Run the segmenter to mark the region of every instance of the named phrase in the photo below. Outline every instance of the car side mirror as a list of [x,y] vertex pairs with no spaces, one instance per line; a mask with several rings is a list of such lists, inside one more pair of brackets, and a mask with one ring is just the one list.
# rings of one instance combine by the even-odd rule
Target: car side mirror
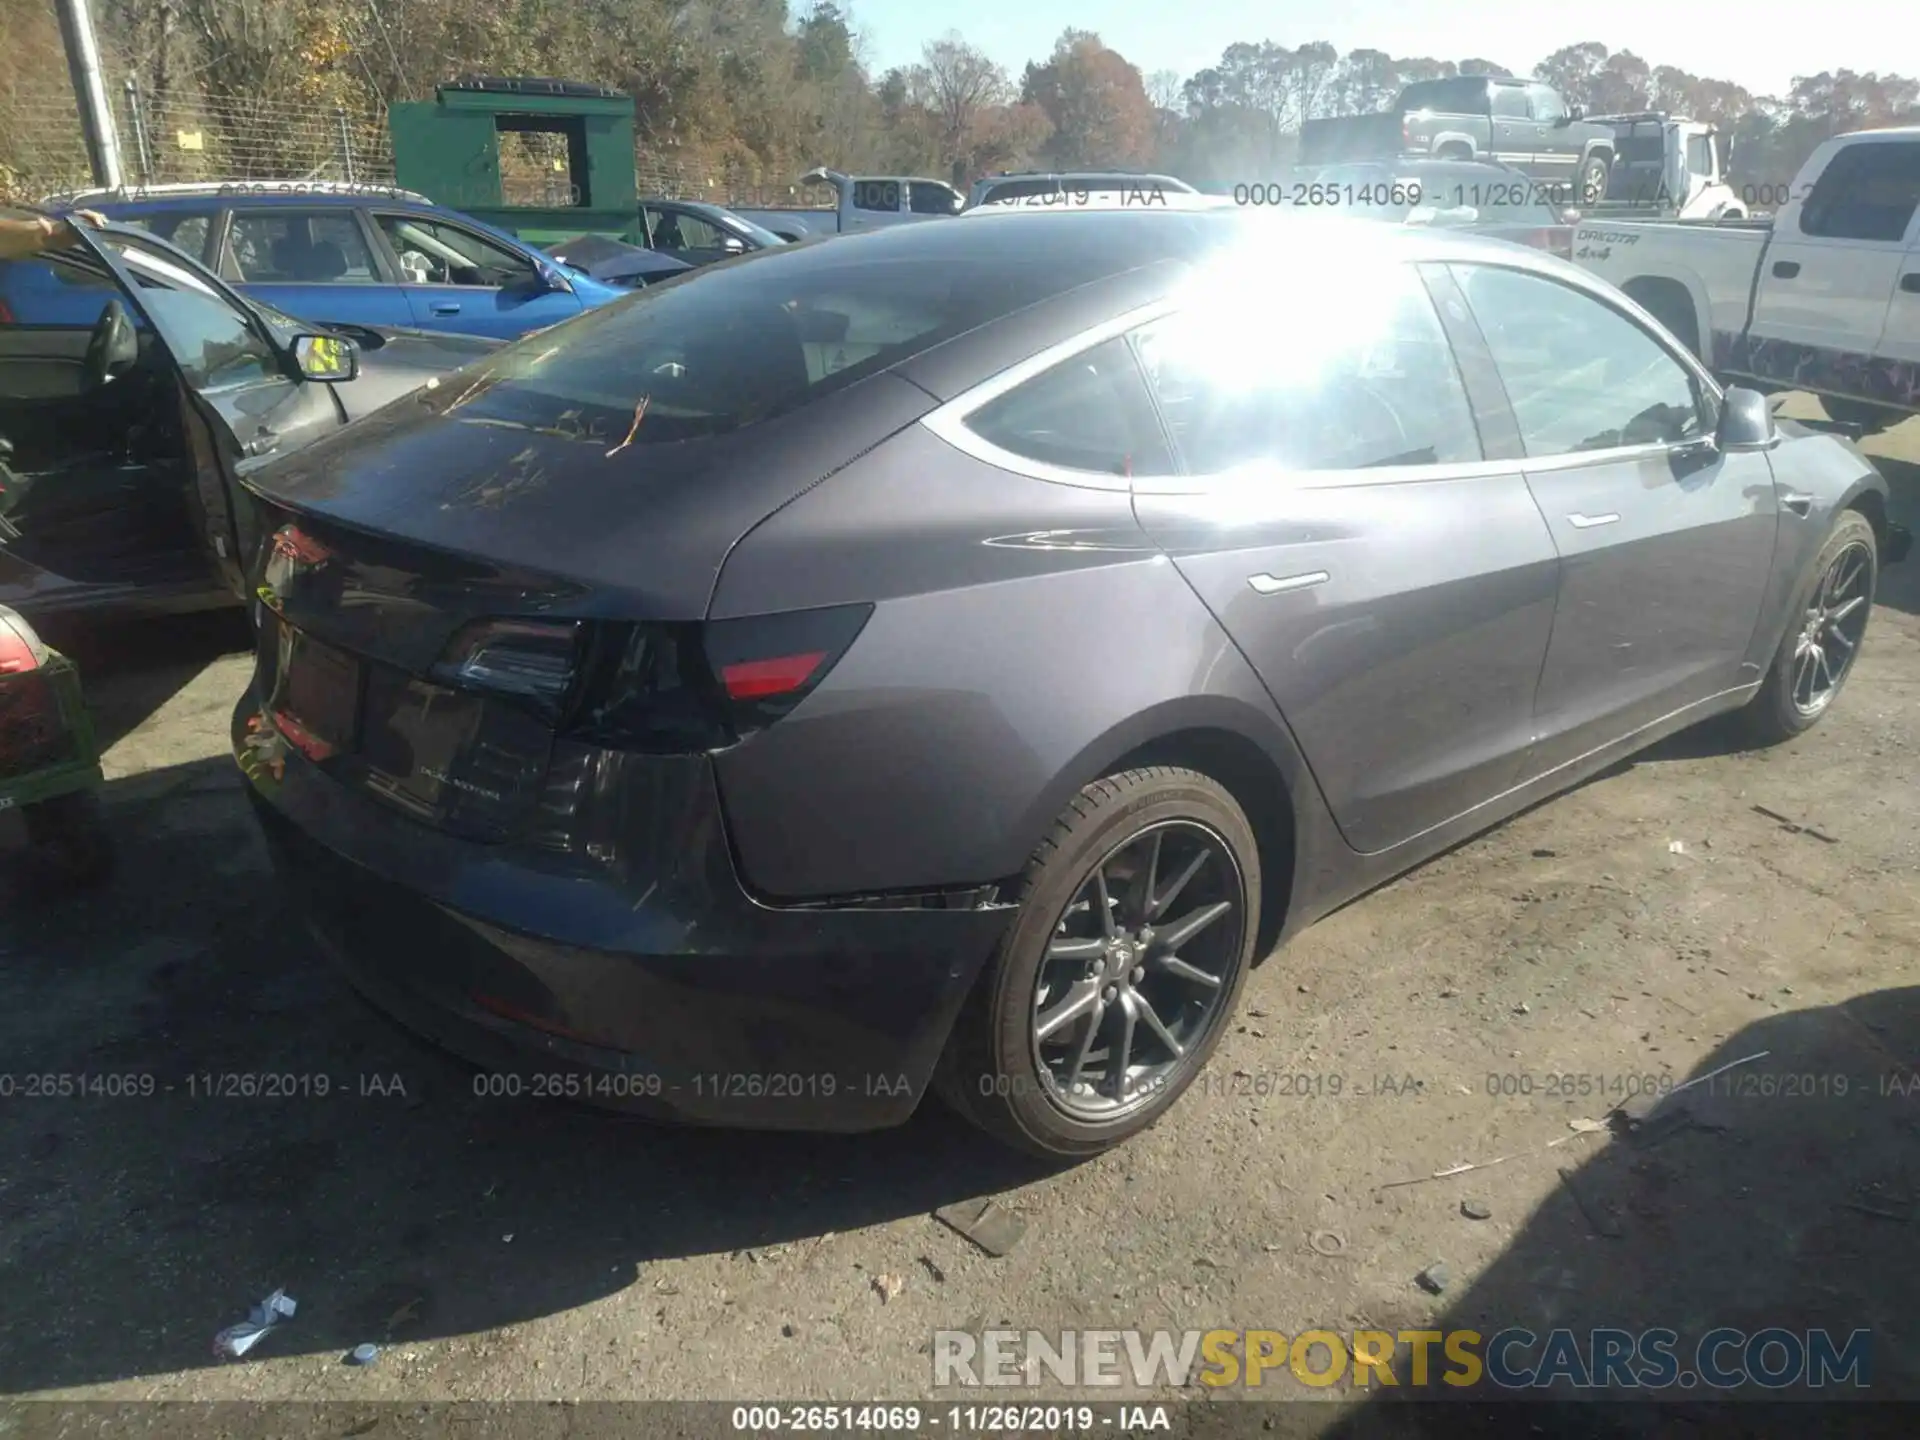
[[1779,432],[1767,397],[1751,389],[1732,387],[1724,393],[1716,440],[1719,449],[1723,452],[1765,450],[1777,443]]
[[302,334],[293,341],[293,354],[301,376],[306,380],[333,383],[353,380],[358,374],[358,348],[350,339],[335,335]]
[[87,382],[92,389],[103,386],[132,369],[139,360],[139,338],[127,308],[117,295],[107,299],[88,344],[85,361]]
[[1583,106],[1576,104],[1569,107],[1566,117],[1566,122],[1570,123],[1584,119],[1585,113]]
[[736,255],[745,253],[747,247],[744,241],[737,236],[727,235],[722,238],[720,248],[728,254]]
[[556,268],[542,264],[536,264],[533,285],[536,290],[542,293],[572,293],[573,285],[569,278]]

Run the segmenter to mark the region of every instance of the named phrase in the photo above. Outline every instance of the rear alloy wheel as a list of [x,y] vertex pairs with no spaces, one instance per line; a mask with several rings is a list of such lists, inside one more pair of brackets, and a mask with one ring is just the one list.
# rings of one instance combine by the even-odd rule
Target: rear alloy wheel
[[1028,864],[1018,917],[957,1023],[938,1077],[942,1096],[971,1121],[1008,1144],[1050,1158],[1082,1158],[1110,1148],[1148,1127],[1172,1105],[1208,1060],[1239,997],[1258,929],[1259,861],[1252,829],[1233,797],[1209,777],[1176,767],[1153,767],[1110,776],[1083,789]]
[[1809,730],[1826,714],[1849,676],[1869,622],[1877,578],[1877,539],[1871,523],[1856,510],[1840,514],[1812,569],[1814,578],[1781,643],[1767,677],[1743,713],[1750,735],[1762,744],[1776,743]]
[[1606,156],[1596,155],[1587,160],[1581,171],[1580,206],[1589,208],[1599,203],[1605,198],[1610,171],[1610,163]]

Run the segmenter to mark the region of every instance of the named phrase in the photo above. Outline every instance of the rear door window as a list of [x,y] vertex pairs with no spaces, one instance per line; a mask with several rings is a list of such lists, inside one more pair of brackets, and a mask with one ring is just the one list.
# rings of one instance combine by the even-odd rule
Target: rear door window
[[169,212],[120,218],[121,222],[144,230],[172,244],[198,259],[204,259],[211,218],[210,212]]
[[1325,286],[1315,300],[1316,313],[1342,316],[1339,324],[1264,327],[1227,308],[1189,310],[1147,326],[1137,337],[1142,360],[1188,472],[1207,476],[1259,466],[1282,470],[1343,470],[1475,462],[1484,455],[1453,353],[1424,286],[1410,266],[1396,265]]
[[1492,88],[1491,101],[1491,112],[1496,118],[1511,119],[1526,119],[1531,117],[1526,92],[1518,86],[1499,85]]
[[966,421],[967,428],[998,449],[1049,466],[1108,475],[1150,476],[1172,473],[1172,462],[1135,359],[1125,340],[1115,338],[1055,366],[976,410]]
[[278,207],[270,210],[235,211],[229,229],[229,246],[241,280],[250,284],[377,283],[380,279],[370,248],[353,211],[344,209],[303,211]]

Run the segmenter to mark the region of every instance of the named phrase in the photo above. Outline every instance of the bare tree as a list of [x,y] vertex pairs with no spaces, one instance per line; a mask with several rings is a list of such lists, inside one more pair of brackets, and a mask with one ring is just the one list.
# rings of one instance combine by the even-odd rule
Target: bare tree
[[1009,105],[1014,97],[1013,85],[1004,69],[954,31],[924,46],[922,65],[915,67],[917,88],[923,91],[922,103],[935,116],[946,161],[955,166],[971,166],[984,115]]
[[1145,86],[1148,99],[1156,111],[1181,111],[1184,106],[1184,79],[1177,71],[1162,69],[1145,76]]

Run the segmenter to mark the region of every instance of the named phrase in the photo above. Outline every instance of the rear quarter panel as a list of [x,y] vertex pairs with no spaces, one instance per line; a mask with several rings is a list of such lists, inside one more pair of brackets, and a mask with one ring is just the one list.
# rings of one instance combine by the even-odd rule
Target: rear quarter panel
[[716,758],[722,801],[744,878],[758,893],[790,899],[987,883],[1018,875],[1050,823],[1079,788],[1137,746],[1176,730],[1202,727],[1234,731],[1266,752],[1296,802],[1295,830],[1315,835],[1312,783],[1257,678],[1168,560],[1140,532],[1126,491],[1065,486],[1010,474],[961,455],[916,425],[791,505],[744,540],[724,567],[712,612],[715,618],[857,601],[877,602],[871,621],[824,683],[787,717]]

